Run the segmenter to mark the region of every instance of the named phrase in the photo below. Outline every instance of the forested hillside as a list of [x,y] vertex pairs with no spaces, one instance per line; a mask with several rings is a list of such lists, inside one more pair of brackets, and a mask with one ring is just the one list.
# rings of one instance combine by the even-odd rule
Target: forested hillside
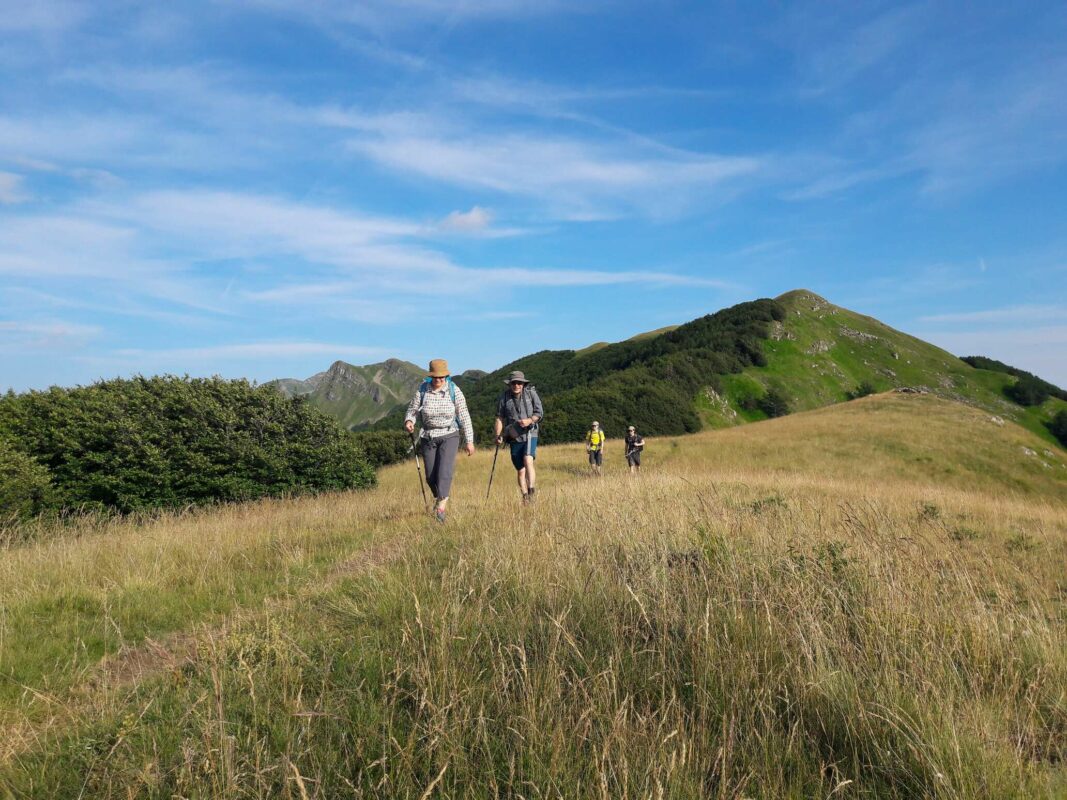
[[[541,434],[543,443],[573,441],[582,438],[592,419],[598,419],[609,433],[620,433],[630,423],[649,435],[695,432],[702,426],[693,400],[703,387],[716,385],[719,377],[765,363],[762,345],[774,321],[784,319],[784,310],[775,300],[763,299],[740,304],[692,321],[660,335],[610,344],[579,352],[573,350],[543,351],[515,360],[474,381],[458,376],[456,381],[465,391],[479,437],[490,436],[497,399],[511,370],[523,370],[540,393],[546,405],[546,419]],[[374,426],[378,430],[398,428],[403,414],[397,411]]]

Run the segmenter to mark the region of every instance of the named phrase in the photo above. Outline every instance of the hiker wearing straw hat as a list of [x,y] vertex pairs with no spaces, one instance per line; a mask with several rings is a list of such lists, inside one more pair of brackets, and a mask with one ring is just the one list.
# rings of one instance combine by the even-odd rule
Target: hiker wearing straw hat
[[434,358],[430,363],[427,377],[416,390],[405,416],[404,429],[413,434],[416,417],[420,422],[419,446],[426,468],[426,481],[435,498],[433,513],[439,522],[445,522],[447,508],[457,455],[462,434],[468,456],[472,456],[475,452],[473,427],[463,391],[451,380],[447,360]]
[[539,424],[543,417],[543,406],[535,388],[529,382],[522,371],[512,371],[505,382],[508,388],[503,391],[498,400],[494,432],[497,444],[509,443],[512,462],[517,471],[517,479],[524,505],[533,502],[536,492],[535,464]]

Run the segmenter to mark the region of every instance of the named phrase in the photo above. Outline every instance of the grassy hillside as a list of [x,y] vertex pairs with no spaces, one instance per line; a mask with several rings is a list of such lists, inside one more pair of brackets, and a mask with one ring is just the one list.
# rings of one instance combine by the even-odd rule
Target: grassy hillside
[[749,426],[648,442],[645,473],[631,480],[610,444],[604,479],[588,478],[580,445],[543,448],[538,506],[522,509],[506,464],[497,476],[491,506],[482,505],[490,454],[461,459],[449,525],[433,526],[421,512],[412,464],[385,469],[375,492],[235,506],[147,522],[86,523],[65,537],[0,551],[0,796],[69,797],[832,797],[1055,798],[1067,793],[1067,609],[1062,565],[1067,561],[1067,472],[1062,455],[1017,426],[992,424],[984,412],[935,397],[888,394]]
[[1004,419],[1019,423],[1050,443],[1057,444],[1045,425],[1060,408],[1067,408],[1066,402],[1052,397],[1040,406],[1026,408],[1008,400],[1003,390],[1017,379],[1006,373],[974,368],[942,349],[888,327],[877,320],[834,305],[806,290],[795,290],[776,299],[788,310],[784,320],[773,327],[769,340],[764,345],[766,364],[723,378],[720,393],[706,392],[699,402],[705,424],[716,427],[765,418],[759,410],[746,411],[742,406],[743,398],[762,395],[767,388],[777,387],[787,396],[792,410],[807,410],[846,400],[846,394],[867,381],[877,392],[900,386],[921,387],[938,395],[982,408]]

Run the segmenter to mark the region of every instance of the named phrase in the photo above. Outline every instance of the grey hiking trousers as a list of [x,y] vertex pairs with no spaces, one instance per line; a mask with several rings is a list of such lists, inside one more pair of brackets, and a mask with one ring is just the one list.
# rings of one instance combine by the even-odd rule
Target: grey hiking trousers
[[435,439],[422,439],[421,447],[426,473],[426,481],[435,499],[441,499],[449,496],[455,468],[455,464],[460,442],[460,435],[458,431],[456,433]]

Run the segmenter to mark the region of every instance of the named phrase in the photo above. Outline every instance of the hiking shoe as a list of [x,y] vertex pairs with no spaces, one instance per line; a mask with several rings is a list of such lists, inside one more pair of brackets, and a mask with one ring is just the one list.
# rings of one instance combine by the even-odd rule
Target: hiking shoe
[[446,521],[446,509],[438,508],[434,510],[434,515],[438,523],[444,524]]
[[536,487],[530,487],[528,491],[528,502],[533,503],[536,498]]
[[523,493],[521,496],[521,501],[523,506],[529,505],[531,500],[531,496],[527,493]]

